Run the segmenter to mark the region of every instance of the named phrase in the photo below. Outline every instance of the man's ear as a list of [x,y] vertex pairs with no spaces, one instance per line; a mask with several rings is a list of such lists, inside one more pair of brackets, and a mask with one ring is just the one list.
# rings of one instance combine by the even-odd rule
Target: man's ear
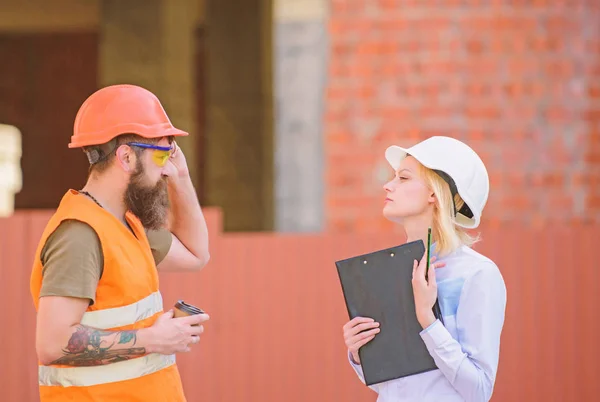
[[121,168],[127,172],[133,171],[135,167],[136,161],[136,154],[130,146],[124,144],[118,147],[116,151],[116,156],[117,162],[121,167]]

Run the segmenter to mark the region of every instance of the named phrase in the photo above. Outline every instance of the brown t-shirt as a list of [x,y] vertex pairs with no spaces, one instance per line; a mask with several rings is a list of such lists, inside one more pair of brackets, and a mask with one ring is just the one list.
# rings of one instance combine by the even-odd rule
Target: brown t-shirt
[[[96,289],[103,272],[104,258],[99,237],[93,228],[86,223],[75,220],[67,220],[62,222],[54,232],[50,235],[41,252],[42,272],[43,277],[40,297],[47,296],[60,296],[82,298],[90,299],[90,305],[95,302]],[[165,258],[172,244],[172,235],[167,229],[155,231],[147,230],[146,232],[154,259],[157,266]]]

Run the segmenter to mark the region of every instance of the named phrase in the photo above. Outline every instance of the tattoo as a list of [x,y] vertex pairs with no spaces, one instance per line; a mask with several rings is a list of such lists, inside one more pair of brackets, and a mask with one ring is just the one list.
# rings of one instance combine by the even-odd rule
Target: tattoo
[[[72,335],[65,349],[63,349],[64,356],[50,363],[52,365],[91,366],[102,365],[131,359],[144,355],[146,352],[144,347],[134,347],[137,340],[137,330],[111,331],[104,331],[82,325],[78,325],[75,332]],[[119,345],[124,345],[124,347],[119,347]]]

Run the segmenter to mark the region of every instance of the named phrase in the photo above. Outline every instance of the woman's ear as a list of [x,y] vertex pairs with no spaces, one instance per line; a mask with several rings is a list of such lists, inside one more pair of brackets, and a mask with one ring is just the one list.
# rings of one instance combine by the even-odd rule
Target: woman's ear
[[431,192],[429,197],[428,200],[429,203],[435,203],[437,198],[436,199],[435,193]]
[[121,168],[127,172],[133,171],[135,167],[136,159],[136,154],[130,146],[126,145],[122,145],[117,148],[116,152],[116,156],[118,163],[121,167]]

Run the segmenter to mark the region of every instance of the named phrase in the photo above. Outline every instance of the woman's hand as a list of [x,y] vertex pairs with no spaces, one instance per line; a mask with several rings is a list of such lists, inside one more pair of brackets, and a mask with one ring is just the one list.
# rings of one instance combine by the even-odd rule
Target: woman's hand
[[372,318],[360,317],[356,317],[343,326],[344,337],[346,345],[352,356],[353,362],[360,365],[360,359],[358,353],[359,349],[374,338],[376,334],[380,332],[379,323],[375,322]]
[[414,261],[412,283],[415,301],[415,305],[417,318],[422,327],[426,328],[432,324],[436,319],[433,313],[432,309],[437,298],[437,287],[435,269],[446,266],[445,262],[440,262],[434,263],[436,256],[430,258],[430,267],[428,271],[428,280],[425,279],[426,263],[425,265],[426,255],[424,255],[420,262]]

